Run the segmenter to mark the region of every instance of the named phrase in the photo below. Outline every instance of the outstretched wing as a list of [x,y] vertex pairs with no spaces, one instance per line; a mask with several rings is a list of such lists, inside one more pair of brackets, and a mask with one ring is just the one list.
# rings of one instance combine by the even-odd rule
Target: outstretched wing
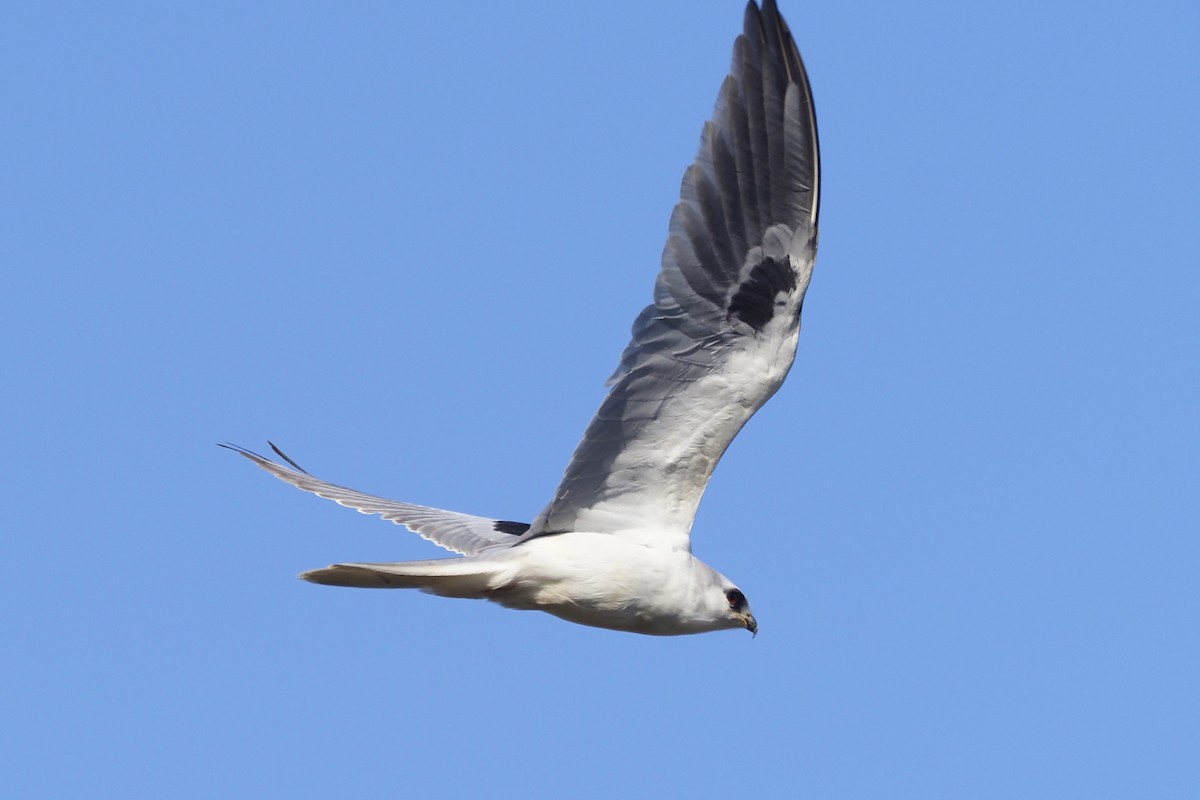
[[801,307],[816,255],[819,196],[819,150],[814,105],[806,72],[788,28],[771,0],[765,0],[761,14],[752,1],[746,9],[744,32],[735,42],[731,71],[721,88],[713,119],[705,125],[696,162],[686,171],[674,210],[652,304],[638,316],[609,393],[576,450],[552,502],[535,521],[527,537],[571,531],[614,532],[659,547],[687,548],[694,514],[713,469],[738,431],[781,385],[795,357]]
[[492,519],[393,501],[322,481],[308,474],[272,444],[274,451],[292,466],[285,466],[238,446],[223,443],[222,446],[237,452],[280,479],[298,488],[363,513],[379,515],[384,519],[404,526],[428,540],[448,550],[464,555],[474,555],[490,548],[510,546],[529,528],[529,524]]

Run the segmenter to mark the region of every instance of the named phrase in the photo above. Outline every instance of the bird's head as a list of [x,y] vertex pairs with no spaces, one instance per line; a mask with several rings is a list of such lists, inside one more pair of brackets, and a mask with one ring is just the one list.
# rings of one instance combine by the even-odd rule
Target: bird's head
[[728,605],[730,617],[735,620],[738,627],[744,627],[756,636],[757,630],[757,623],[751,611],[744,594],[737,588],[732,585],[724,589],[725,599]]

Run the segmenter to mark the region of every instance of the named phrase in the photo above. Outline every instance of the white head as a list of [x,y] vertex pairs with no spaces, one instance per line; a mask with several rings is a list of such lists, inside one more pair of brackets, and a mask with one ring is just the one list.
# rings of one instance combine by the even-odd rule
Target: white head
[[735,622],[737,627],[744,627],[756,636],[757,631],[757,624],[744,594],[736,587],[726,581],[727,585],[723,590],[723,597],[726,603],[730,618]]
[[691,555],[694,585],[695,589],[692,595],[693,613],[701,619],[705,630],[716,630],[736,628],[745,628],[756,636],[758,626],[744,593],[728,579]]

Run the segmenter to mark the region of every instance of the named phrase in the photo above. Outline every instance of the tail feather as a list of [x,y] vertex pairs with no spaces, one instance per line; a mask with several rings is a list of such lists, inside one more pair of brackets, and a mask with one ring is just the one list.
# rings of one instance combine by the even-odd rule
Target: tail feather
[[469,558],[455,558],[410,562],[384,563],[355,563],[335,564],[325,568],[302,573],[299,577],[307,581],[325,585],[364,588],[414,588],[440,596],[475,599],[487,599],[490,594],[505,585],[499,565],[488,561]]

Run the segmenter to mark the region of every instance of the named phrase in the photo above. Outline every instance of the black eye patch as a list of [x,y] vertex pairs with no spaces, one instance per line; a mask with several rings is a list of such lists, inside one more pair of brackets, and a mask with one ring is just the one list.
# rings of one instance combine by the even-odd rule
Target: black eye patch
[[731,608],[734,610],[739,610],[745,607],[746,603],[746,598],[740,590],[736,589],[732,589],[727,592],[727,598]]

